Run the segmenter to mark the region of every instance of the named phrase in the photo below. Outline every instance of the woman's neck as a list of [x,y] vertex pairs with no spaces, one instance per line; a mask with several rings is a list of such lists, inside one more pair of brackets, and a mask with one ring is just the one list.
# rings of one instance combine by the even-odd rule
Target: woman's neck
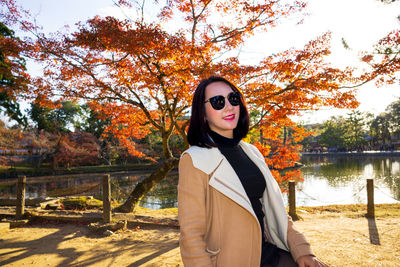
[[237,145],[240,141],[240,138],[234,138],[236,137],[230,138],[229,138],[213,131],[210,131],[210,135],[213,140],[218,146],[219,147],[233,147]]

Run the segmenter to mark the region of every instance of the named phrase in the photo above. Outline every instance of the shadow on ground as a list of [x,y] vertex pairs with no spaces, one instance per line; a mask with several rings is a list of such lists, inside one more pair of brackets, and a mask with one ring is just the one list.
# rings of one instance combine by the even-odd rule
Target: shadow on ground
[[[171,229],[171,231],[165,235],[165,228],[162,232],[157,229],[142,231],[129,230],[109,237],[102,237],[102,235],[92,233],[85,226],[67,225],[32,225],[26,226],[33,229],[39,234],[38,238],[30,237],[24,237],[24,229],[16,230],[12,234],[16,237],[6,235],[0,239],[0,266],[26,264],[41,264],[45,263],[49,266],[134,266],[146,266],[146,263],[153,262],[157,257],[168,258],[169,256],[165,254],[173,250],[179,246],[177,238],[178,234],[177,230]],[[50,233],[43,236],[46,231]]]

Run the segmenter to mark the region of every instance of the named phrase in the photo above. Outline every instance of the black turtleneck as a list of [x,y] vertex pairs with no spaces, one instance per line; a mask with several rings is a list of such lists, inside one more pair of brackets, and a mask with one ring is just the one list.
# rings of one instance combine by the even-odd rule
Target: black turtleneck
[[254,162],[250,159],[239,145],[240,139],[236,138],[230,139],[211,131],[210,135],[213,140],[217,144],[218,148],[228,161],[233,168],[240,180],[244,188],[259,222],[262,230],[263,230],[263,220],[264,214],[262,210],[262,205],[260,199],[262,198],[266,185],[264,176]]
[[[252,160],[250,159],[239,145],[240,139],[235,137],[232,139],[222,136],[215,132],[210,131],[210,135],[211,137],[217,145],[219,150],[226,158],[236,173],[240,180],[251,203],[253,209],[260,224],[262,236],[264,236],[264,226],[263,219],[265,215],[262,209],[261,199],[265,190],[266,186],[265,178],[260,170]],[[262,239],[261,267],[268,263],[272,266],[276,265],[279,260],[279,256],[277,247]]]

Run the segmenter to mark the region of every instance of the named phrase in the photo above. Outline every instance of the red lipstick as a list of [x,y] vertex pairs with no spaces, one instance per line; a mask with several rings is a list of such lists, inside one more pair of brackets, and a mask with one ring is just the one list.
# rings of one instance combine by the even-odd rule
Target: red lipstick
[[235,114],[231,114],[223,118],[225,120],[234,120],[235,118]]

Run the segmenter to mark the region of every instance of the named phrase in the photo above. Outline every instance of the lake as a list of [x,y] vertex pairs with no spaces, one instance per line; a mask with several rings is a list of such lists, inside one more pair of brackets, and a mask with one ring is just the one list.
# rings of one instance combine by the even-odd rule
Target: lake
[[374,200],[375,204],[388,203],[397,203],[400,199],[400,157],[392,157],[356,156],[352,157],[348,156],[333,157],[317,156],[303,156],[301,161],[305,165],[301,169],[303,173],[304,181],[296,185],[296,206],[318,206],[336,204],[342,204],[367,203],[366,179],[374,179]]
[[[367,196],[366,189],[366,179],[373,178],[375,189],[375,203],[397,203],[400,199],[400,157],[336,157],[314,156],[303,156],[302,161],[304,165],[302,169],[304,181],[296,184],[296,206],[318,206],[336,204],[366,203]],[[51,197],[75,195],[90,195],[101,199],[101,174],[82,174],[80,175],[68,175],[48,177],[27,178],[26,197]],[[170,175],[154,188],[155,189],[142,199],[140,206],[156,209],[173,207],[177,206],[176,200],[178,176],[175,170]],[[135,172],[120,172],[111,174],[112,198],[116,200],[124,200],[136,184],[147,176],[149,172],[137,171]],[[0,198],[14,198],[16,194],[15,180],[2,180],[0,184]]]

